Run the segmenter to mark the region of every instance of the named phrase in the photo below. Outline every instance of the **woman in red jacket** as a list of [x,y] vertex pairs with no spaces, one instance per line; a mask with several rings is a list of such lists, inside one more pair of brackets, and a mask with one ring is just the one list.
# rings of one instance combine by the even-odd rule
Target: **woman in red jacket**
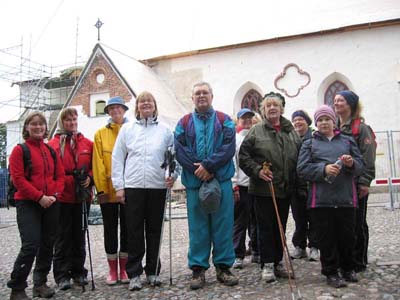
[[[27,286],[26,281],[36,256],[35,267],[33,273],[33,296],[48,298],[54,296],[54,290],[46,284],[48,274],[50,270],[53,254],[53,247],[56,236],[57,223],[59,211],[58,198],[64,187],[64,170],[59,157],[51,155],[51,149],[43,142],[48,134],[46,118],[39,112],[33,112],[26,118],[23,128],[23,137],[30,154],[30,164],[24,166],[24,153],[21,145],[15,146],[8,161],[13,183],[17,190],[14,195],[17,216],[17,220],[21,241],[21,247],[7,286],[12,289],[10,299],[29,299],[24,291]],[[54,159],[57,160],[56,166]]]
[[[93,142],[84,137],[78,130],[78,114],[76,109],[71,107],[61,110],[58,120],[58,128],[55,136],[49,143],[57,152],[60,156],[65,170],[65,186],[64,191],[59,199],[60,203],[60,215],[58,229],[58,234],[55,246],[53,269],[55,280],[61,290],[66,290],[71,288],[71,278],[76,283],[80,285],[87,285],[87,271],[84,266],[86,256],[85,243],[85,231],[82,230],[83,201],[87,201],[87,212],[89,211],[89,207],[92,196],[91,189],[93,185],[92,172],[92,154]],[[81,193],[83,191],[87,193]]]

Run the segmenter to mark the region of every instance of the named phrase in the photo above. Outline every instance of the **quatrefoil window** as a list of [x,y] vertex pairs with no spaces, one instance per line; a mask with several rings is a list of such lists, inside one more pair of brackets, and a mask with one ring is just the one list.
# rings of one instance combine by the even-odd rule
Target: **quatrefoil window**
[[283,93],[288,97],[293,98],[299,95],[302,89],[304,89],[310,83],[311,79],[310,75],[306,72],[299,68],[297,64],[291,63],[286,65],[281,73],[275,78],[274,83],[275,88]]

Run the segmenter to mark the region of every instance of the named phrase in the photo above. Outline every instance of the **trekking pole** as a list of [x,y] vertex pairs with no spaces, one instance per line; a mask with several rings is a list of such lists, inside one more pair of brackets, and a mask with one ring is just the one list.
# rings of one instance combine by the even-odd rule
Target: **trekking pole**
[[[165,218],[166,207],[169,201],[169,248],[170,276],[169,281],[171,286],[172,284],[172,228],[171,205],[171,192],[172,188],[167,188],[166,201],[164,206],[163,215],[160,238],[158,253],[157,258],[156,271],[156,275],[157,275],[159,264],[161,248]],[[168,147],[164,154],[164,162],[160,167],[165,170],[169,177],[171,177],[175,170],[176,164],[172,147]]]
[[[91,253],[90,240],[89,236],[88,219],[87,205],[85,200],[83,200],[82,203],[82,230],[85,231],[86,231],[87,240],[88,244],[88,250],[90,266],[91,277],[92,287],[92,291],[95,290],[95,286],[93,272],[92,258]],[[82,292],[86,291],[85,290],[85,285],[86,284],[82,283]]]
[[168,194],[167,201],[169,201],[169,247],[169,255],[170,261],[169,259],[170,267],[170,276],[169,281],[171,286],[172,284],[172,215],[171,202],[172,198],[171,193],[171,188],[169,188],[167,192]]
[[[287,246],[286,239],[278,208],[273,184],[271,180],[268,183],[272,198],[277,219],[279,230],[283,251],[286,270],[288,274],[288,282],[290,290],[292,300],[301,300],[302,298],[300,291],[298,288],[295,275],[293,266],[291,261],[290,256],[289,250]],[[263,162],[263,170],[266,175],[270,169],[271,163]],[[295,286],[297,293],[297,299],[294,291]],[[292,280],[293,280],[294,286],[293,288]]]

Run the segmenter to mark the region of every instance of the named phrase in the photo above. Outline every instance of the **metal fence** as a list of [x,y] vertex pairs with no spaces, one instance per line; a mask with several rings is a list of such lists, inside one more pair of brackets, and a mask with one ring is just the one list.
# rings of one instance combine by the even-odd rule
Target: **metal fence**
[[[374,205],[385,206],[390,209],[399,208],[400,176],[400,131],[387,130],[389,131],[383,131],[375,132],[377,145],[376,168],[376,177],[371,186],[370,203]],[[7,169],[0,169],[0,227],[11,223],[15,223],[16,218],[15,209],[13,208],[7,209],[7,191],[8,173]]]

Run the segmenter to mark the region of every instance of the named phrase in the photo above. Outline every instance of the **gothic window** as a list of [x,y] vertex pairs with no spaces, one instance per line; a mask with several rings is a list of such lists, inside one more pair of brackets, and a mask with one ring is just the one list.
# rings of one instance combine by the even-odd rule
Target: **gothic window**
[[107,103],[103,100],[101,100],[96,102],[96,116],[100,115],[104,115],[105,114],[104,112],[104,108],[106,104]]
[[325,92],[324,101],[324,103],[330,106],[333,106],[333,101],[335,96],[337,92],[344,90],[348,90],[348,89],[347,85],[340,81],[336,80],[331,84],[329,86]]
[[259,113],[259,109],[262,98],[261,94],[255,90],[253,89],[252,89],[248,91],[244,96],[241,103],[241,108],[247,108],[251,109],[251,110]]

